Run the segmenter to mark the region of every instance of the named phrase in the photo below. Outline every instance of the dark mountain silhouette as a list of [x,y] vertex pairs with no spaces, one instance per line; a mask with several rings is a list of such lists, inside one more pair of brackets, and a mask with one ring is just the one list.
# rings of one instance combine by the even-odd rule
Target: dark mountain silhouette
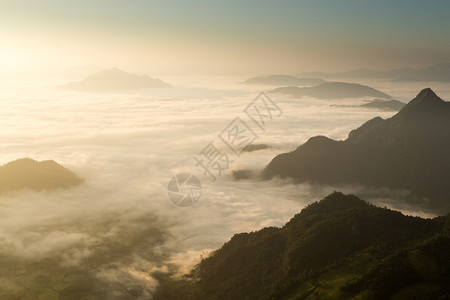
[[299,181],[310,181],[329,184],[361,184],[374,187],[384,187],[398,189],[406,189],[412,192],[408,201],[417,201],[425,208],[440,212],[447,213],[450,208],[450,103],[439,98],[430,88],[423,90],[399,112],[394,116],[385,120],[378,117],[367,122],[357,129],[350,132],[348,138],[344,141],[335,141],[323,136],[319,136],[311,138],[293,152],[281,154],[275,157],[264,170],[264,177],[268,179],[275,176],[295,178]]
[[284,75],[271,75],[265,76],[254,77],[242,82],[242,84],[255,85],[263,85],[284,86],[311,86],[319,84],[325,82],[325,80],[318,78],[299,78],[294,76]]
[[385,71],[381,71],[366,69],[360,69],[336,73],[314,72],[305,72],[297,75],[300,77],[311,77],[309,76],[331,79],[384,79],[393,81],[430,82],[434,81],[437,82],[450,82],[450,63],[441,63],[429,67],[418,69],[404,68]]
[[2,193],[26,189],[35,190],[51,190],[61,188],[65,188],[77,185],[83,182],[83,180],[71,171],[58,164],[54,160],[41,161],[39,162],[29,158],[23,158],[8,163],[0,167],[0,194]]
[[276,88],[269,93],[276,93],[290,96],[296,98],[301,98],[307,96],[322,99],[334,99],[347,98],[370,97],[383,98],[387,99],[391,98],[390,96],[370,87],[354,83],[336,82],[327,82],[311,87],[297,87],[293,86]]
[[153,79],[146,75],[143,76],[127,73],[116,68],[113,68],[96,73],[87,77],[83,81],[70,82],[59,87],[59,89],[95,92],[108,92],[126,90],[134,90],[152,88],[171,87],[170,85],[158,79]]
[[313,203],[304,209],[281,228],[265,228],[256,232],[237,234],[209,257],[203,260],[192,272],[188,280],[171,281],[164,277],[155,299],[161,299],[208,299],[388,299],[395,295],[399,299],[438,299],[450,292],[450,216],[428,219],[406,216],[397,211],[376,207],[367,203],[355,196],[335,192],[319,202]]

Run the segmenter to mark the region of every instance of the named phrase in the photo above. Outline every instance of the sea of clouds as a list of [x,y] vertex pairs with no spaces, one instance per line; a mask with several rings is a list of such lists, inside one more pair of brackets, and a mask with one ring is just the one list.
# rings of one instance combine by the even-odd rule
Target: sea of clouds
[[[211,141],[222,147],[218,134],[237,116],[245,118],[243,110],[265,87],[248,87],[237,84],[242,78],[225,77],[221,78],[166,78],[175,88],[108,94],[61,91],[51,88],[63,82],[55,80],[3,80],[0,84],[0,139],[0,165],[24,156],[39,160],[52,159],[86,179],[82,185],[66,190],[47,192],[24,191],[0,196],[0,261],[4,267],[0,274],[0,295],[28,296],[33,295],[91,295],[101,297],[149,298],[158,284],[152,272],[186,273],[204,256],[223,245],[234,233],[257,230],[267,226],[281,226],[308,204],[316,201],[336,189],[372,195],[362,187],[328,187],[303,184],[298,185],[276,179],[268,182],[258,180],[234,181],[228,171],[214,182],[197,167],[193,158]],[[270,149],[231,156],[230,171],[236,169],[260,170],[277,154],[293,150],[312,136],[325,135],[334,139],[345,139],[349,132],[375,116],[390,117],[395,113],[349,107],[332,107],[331,104],[354,104],[368,99],[325,100],[309,99],[294,100],[278,96],[270,96],[283,111],[283,115],[267,122],[266,132],[256,130],[258,138],[254,143],[269,144]],[[181,208],[168,201],[167,184],[174,175],[183,172],[193,173],[201,180],[203,189],[201,199],[193,207]],[[380,82],[371,85],[405,102],[424,88],[423,84],[404,84]],[[374,196],[371,201],[423,216],[432,215],[397,204],[387,197]],[[444,98],[450,95],[449,91],[439,86],[436,92]],[[96,285],[101,291],[97,291],[86,284]],[[400,194],[406,191],[394,191],[390,195]]]

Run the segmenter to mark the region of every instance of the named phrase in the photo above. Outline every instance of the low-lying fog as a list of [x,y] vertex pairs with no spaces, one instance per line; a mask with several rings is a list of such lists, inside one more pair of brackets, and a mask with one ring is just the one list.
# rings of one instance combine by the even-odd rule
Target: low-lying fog
[[[208,251],[218,248],[235,233],[256,230],[266,226],[281,226],[306,205],[338,188],[291,184],[286,181],[263,182],[256,180],[234,181],[228,172],[212,182],[195,163],[194,158],[212,141],[218,146],[224,147],[217,135],[237,116],[251,124],[242,111],[258,94],[262,87],[251,87],[235,84],[244,78],[228,78],[209,79],[163,78],[166,82],[183,87],[110,94],[70,92],[51,89],[64,81],[31,81],[3,80],[0,84],[1,164],[24,156],[39,160],[52,159],[85,178],[85,183],[72,189],[49,192],[24,191],[0,196],[0,293],[18,295],[64,293],[72,286],[71,295],[76,298],[76,288],[87,290],[86,284],[104,284],[104,294],[110,296],[133,293],[132,289],[139,289],[138,297],[148,297],[158,282],[150,275],[155,270],[186,272]],[[259,137],[253,144],[268,144],[270,149],[229,156],[232,161],[229,171],[237,169],[262,169],[276,154],[292,150],[312,136],[323,135],[336,139],[345,139],[350,131],[375,116],[389,117],[396,113],[350,107],[332,107],[331,104],[351,104],[365,99],[342,100],[288,99],[273,95],[274,100],[283,111],[283,115],[267,122],[266,132],[254,128]],[[198,175],[204,189],[200,200],[192,207],[180,208],[170,202],[167,195],[167,185],[173,175],[188,172]],[[428,85],[423,83],[411,84],[373,82],[369,85],[406,102]],[[449,99],[450,92],[437,85],[432,87],[443,99]],[[387,199],[367,199],[381,204],[400,208]],[[430,216],[411,208],[403,208],[409,213]],[[361,187],[344,187],[345,191],[361,190]]]

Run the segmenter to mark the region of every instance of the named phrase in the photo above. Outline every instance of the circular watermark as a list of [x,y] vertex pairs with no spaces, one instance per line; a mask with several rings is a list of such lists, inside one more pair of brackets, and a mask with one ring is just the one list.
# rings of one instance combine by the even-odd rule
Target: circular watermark
[[171,202],[178,206],[183,207],[188,207],[194,205],[201,198],[202,189],[200,181],[195,175],[188,173],[181,173],[174,176],[170,181],[167,188],[169,198]]

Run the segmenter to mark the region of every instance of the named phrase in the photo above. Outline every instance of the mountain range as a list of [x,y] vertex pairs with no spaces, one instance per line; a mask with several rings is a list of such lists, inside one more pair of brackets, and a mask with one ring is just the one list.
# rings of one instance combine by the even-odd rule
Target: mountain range
[[300,182],[307,181],[328,184],[359,184],[369,187],[379,187],[411,191],[407,200],[424,208],[440,213],[450,212],[450,103],[439,98],[429,87],[422,91],[394,116],[385,120],[379,117],[369,120],[357,129],[350,132],[348,138],[342,141],[333,140],[323,136],[312,137],[305,143],[292,152],[278,155],[270,162],[264,170],[264,178],[269,179],[275,177],[288,177]]
[[383,79],[393,81],[427,82],[450,82],[450,63],[440,63],[428,67],[417,69],[408,68],[394,69],[386,71],[382,71],[367,69],[360,69],[343,72],[334,73],[316,72],[304,72],[296,75],[299,77],[316,77],[328,79]]
[[399,212],[371,205],[355,196],[334,192],[319,202],[309,205],[282,227],[268,227],[255,232],[236,234],[219,249],[206,258],[185,278],[176,280],[160,275],[160,286],[154,299],[206,299],[211,300],[234,299],[246,300],[255,299],[360,299],[364,300],[393,299],[448,299],[450,293],[450,215],[428,219],[403,215]]
[[389,99],[392,97],[371,87],[354,83],[338,82],[325,82],[318,85],[310,87],[302,87],[292,86],[275,88],[268,93],[286,95],[295,98],[301,98],[307,96],[322,99],[333,99],[350,98],[371,97]]
[[57,89],[94,92],[109,92],[129,90],[135,90],[151,88],[159,88],[170,87],[172,86],[158,79],[154,79],[146,75],[142,75],[142,76],[125,72],[116,68],[111,68],[113,69],[104,70],[89,76],[80,81],[70,82],[58,87]]
[[325,80],[318,78],[300,78],[295,76],[285,75],[269,75],[267,76],[262,76],[250,78],[241,83],[243,84],[252,85],[262,85],[283,86],[311,86],[326,82]]
[[40,161],[41,162],[28,158],[22,158],[8,163],[0,167],[0,194],[10,192],[22,190],[26,189],[39,191],[44,190],[52,190],[62,188],[66,188],[77,185],[82,183],[84,181],[79,176],[52,160]]

